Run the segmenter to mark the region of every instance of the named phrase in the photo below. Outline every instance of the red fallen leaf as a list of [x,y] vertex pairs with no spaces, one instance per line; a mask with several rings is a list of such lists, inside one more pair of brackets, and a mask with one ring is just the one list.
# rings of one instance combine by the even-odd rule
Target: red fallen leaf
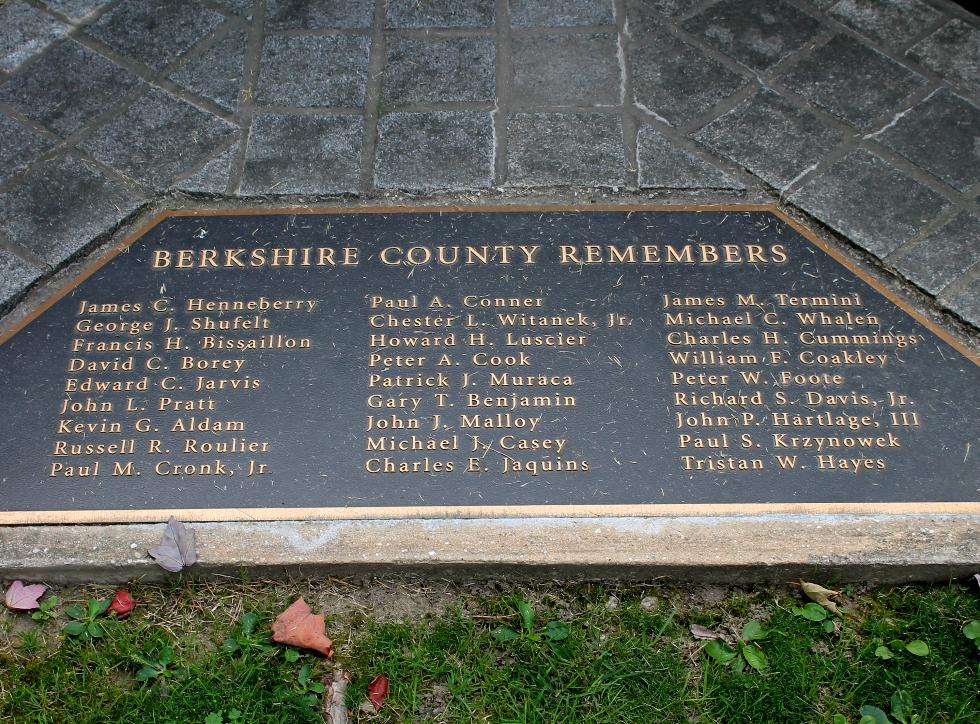
[[368,693],[369,699],[376,712],[381,709],[389,690],[389,682],[387,677],[383,674],[375,677],[370,684],[368,688]]
[[5,593],[4,603],[9,609],[17,611],[26,611],[40,608],[39,600],[42,595],[47,591],[48,587],[43,584],[32,584],[25,586],[20,580],[14,580]]
[[114,613],[119,617],[123,617],[129,614],[133,609],[135,605],[135,601],[128,590],[122,589],[116,593],[107,610]]
[[325,636],[325,624],[323,615],[314,615],[302,597],[297,600],[276,618],[272,625],[273,640],[277,642],[317,651],[328,657],[332,657],[332,641]]

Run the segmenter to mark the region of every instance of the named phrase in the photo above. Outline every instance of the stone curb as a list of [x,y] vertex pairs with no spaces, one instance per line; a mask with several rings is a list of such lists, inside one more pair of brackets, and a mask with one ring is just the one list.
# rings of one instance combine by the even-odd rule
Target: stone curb
[[[629,518],[551,518],[468,520],[200,523],[191,526],[196,532],[199,560],[189,573],[206,577],[247,575],[251,577],[336,576],[375,576],[400,573],[455,579],[593,579],[648,580],[661,577],[726,585],[753,582],[783,583],[807,576],[823,580],[886,583],[948,580],[974,574],[980,565],[980,517],[953,515],[900,515],[844,516],[776,515],[768,516]],[[145,552],[160,542],[164,524],[137,525],[29,526],[0,528],[0,580],[22,579],[57,584],[94,582],[119,583],[133,579],[162,580],[168,576]]]

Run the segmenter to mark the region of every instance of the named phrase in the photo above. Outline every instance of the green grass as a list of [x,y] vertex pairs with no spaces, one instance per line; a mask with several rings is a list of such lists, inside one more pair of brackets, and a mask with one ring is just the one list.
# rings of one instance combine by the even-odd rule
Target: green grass
[[[831,633],[791,612],[804,601],[795,589],[738,590],[557,584],[500,590],[406,581],[379,581],[357,585],[344,581],[253,582],[177,580],[166,586],[132,584],[139,605],[131,618],[110,625],[105,638],[88,642],[62,635],[65,615],[43,625],[5,611],[0,614],[0,722],[203,722],[208,714],[238,709],[244,722],[321,722],[320,697],[304,692],[298,681],[300,666],[311,666],[315,682],[333,670],[333,663],[309,653],[290,663],[281,651],[247,647],[230,655],[221,643],[234,633],[244,611],[256,612],[261,632],[298,594],[327,615],[327,632],[335,641],[337,663],[354,676],[347,697],[355,721],[634,722],[832,722],[835,713],[857,723],[861,705],[872,704],[886,711],[897,688],[909,693],[920,722],[980,722],[980,665],[976,648],[959,632],[964,622],[980,618],[980,595],[960,585],[871,589],[846,600],[851,612]],[[737,671],[708,658],[688,629],[693,622],[712,628],[734,644],[744,623],[760,619],[770,634],[758,643],[768,659],[768,669]],[[175,652],[166,677],[144,683],[136,680],[140,657],[170,646]],[[372,678],[381,672],[390,678],[390,694],[380,714],[358,712]],[[925,641],[929,656],[897,655],[889,661],[876,657],[875,648],[894,639]],[[524,599],[537,611],[532,629],[513,641],[497,641],[492,632],[502,626],[523,630],[516,603]],[[107,589],[59,590],[62,605],[112,593]],[[564,621],[570,635],[558,641],[541,634],[549,621]],[[656,595],[658,606],[643,608],[642,597]],[[606,605],[614,594],[619,605]]]

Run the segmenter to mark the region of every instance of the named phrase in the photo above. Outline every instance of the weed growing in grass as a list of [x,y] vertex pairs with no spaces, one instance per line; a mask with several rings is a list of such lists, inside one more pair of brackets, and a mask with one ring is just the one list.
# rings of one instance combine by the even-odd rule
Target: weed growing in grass
[[111,599],[90,599],[85,606],[78,604],[73,604],[66,607],[65,612],[72,620],[67,622],[63,629],[66,634],[86,641],[104,637],[106,630],[106,623],[97,620],[109,607]]
[[284,689],[284,695],[287,697],[292,697],[307,707],[316,707],[319,703],[319,697],[323,695],[326,689],[324,684],[311,678],[312,669],[309,664],[304,664],[300,669],[297,675],[295,683],[292,689]]
[[241,721],[242,712],[237,709],[231,709],[226,712],[224,711],[210,712],[204,719],[204,724],[232,724]]
[[569,627],[565,622],[554,620],[548,622],[542,631],[536,632],[534,627],[536,615],[534,608],[524,600],[518,599],[514,604],[520,616],[522,624],[520,632],[506,626],[499,626],[491,632],[494,639],[500,642],[506,642],[524,638],[530,641],[539,642],[544,640],[559,641],[566,639],[570,633]]
[[973,620],[963,625],[962,632],[965,637],[973,642],[979,652],[980,650],[980,620]]
[[258,615],[253,612],[247,612],[242,616],[237,630],[232,637],[225,639],[222,645],[222,650],[227,653],[235,653],[244,650],[252,649],[260,653],[265,654],[274,652],[277,648],[272,642],[270,633],[265,630],[257,632],[256,629],[259,619]]
[[751,642],[762,640],[768,636],[769,631],[765,630],[758,620],[751,620],[741,630],[736,651],[719,639],[712,639],[707,641],[704,646],[704,651],[713,659],[723,665],[732,665],[734,670],[739,673],[745,670],[746,665],[760,672],[765,671],[768,667],[768,661],[761,648]]
[[57,596],[52,595],[39,602],[39,609],[31,613],[31,617],[34,621],[43,622],[53,619],[58,615],[57,607],[60,601]]
[[915,656],[923,657],[929,655],[929,649],[926,643],[918,639],[907,642],[895,638],[886,645],[880,645],[876,647],[874,655],[883,660],[893,659],[896,655],[900,655],[906,652]]
[[813,622],[820,623],[823,630],[827,633],[833,633],[835,630],[835,624],[827,609],[815,602],[808,602],[802,607],[793,607],[791,610],[793,615]]
[[171,668],[174,653],[172,647],[164,646],[148,654],[135,655],[134,660],[142,667],[135,673],[135,679],[142,683],[151,685],[162,698],[169,695],[171,682],[184,678],[188,675],[189,669],[185,667]]

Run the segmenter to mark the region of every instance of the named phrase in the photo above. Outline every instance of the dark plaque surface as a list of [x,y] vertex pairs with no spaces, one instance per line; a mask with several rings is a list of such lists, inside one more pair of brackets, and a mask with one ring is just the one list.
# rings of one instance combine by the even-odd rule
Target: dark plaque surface
[[392,210],[166,216],[0,346],[0,522],[157,520],[173,511],[189,519],[429,515],[610,514],[742,510],[978,510],[980,370],[971,355],[930,329],[778,214],[768,210],[570,210],[448,211]]

